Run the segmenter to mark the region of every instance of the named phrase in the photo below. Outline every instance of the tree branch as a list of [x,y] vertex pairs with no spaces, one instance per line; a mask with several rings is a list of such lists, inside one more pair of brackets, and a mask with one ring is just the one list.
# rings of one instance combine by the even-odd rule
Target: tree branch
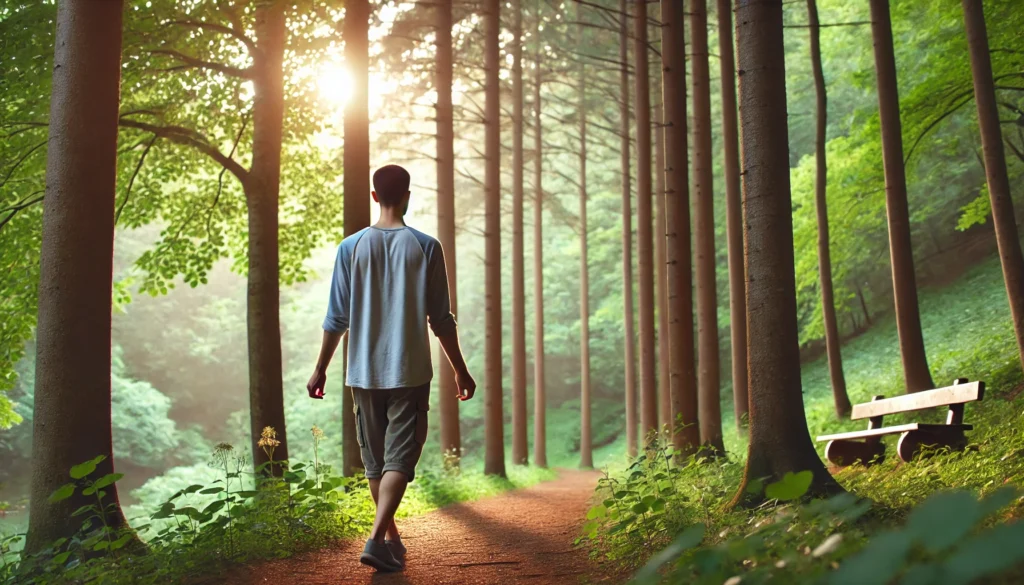
[[239,68],[220,63],[206,61],[186,55],[176,50],[170,49],[154,49],[149,52],[153,55],[164,55],[183,63],[183,66],[169,68],[162,71],[169,71],[187,68],[201,68],[216,71],[229,76],[247,79],[254,79],[254,74],[252,68]]
[[190,20],[175,20],[168,23],[184,26],[214,31],[230,36],[240,41],[246,46],[251,57],[255,57],[258,51],[256,42],[239,29],[209,22]]
[[121,117],[119,121],[119,126],[145,131],[178,144],[195,148],[217,162],[225,169],[233,174],[244,184],[248,181],[249,172],[237,162],[222,153],[215,147],[201,134],[193,130],[178,126],[158,126]]
[[[41,202],[44,198],[40,194],[45,192],[42,190],[38,190],[28,195],[27,197],[17,204],[11,207],[1,210],[0,211],[5,212],[10,211],[10,214],[2,220],[0,220],[0,230],[20,211],[37,203]],[[37,195],[41,196],[31,199]]]

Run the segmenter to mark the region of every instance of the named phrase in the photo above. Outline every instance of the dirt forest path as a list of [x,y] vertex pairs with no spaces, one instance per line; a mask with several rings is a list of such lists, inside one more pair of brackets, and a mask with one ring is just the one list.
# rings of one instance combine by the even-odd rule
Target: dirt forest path
[[246,567],[232,574],[227,581],[230,585],[274,584],[279,585],[346,585],[353,584],[398,585],[582,584],[616,582],[618,576],[587,557],[587,552],[574,547],[573,542],[578,535],[600,474],[592,471],[562,470],[556,480],[477,501],[453,505],[406,520],[398,525],[408,550],[407,569],[402,573],[380,574],[360,564],[358,558],[365,541],[359,539],[342,543],[337,546],[283,560]]

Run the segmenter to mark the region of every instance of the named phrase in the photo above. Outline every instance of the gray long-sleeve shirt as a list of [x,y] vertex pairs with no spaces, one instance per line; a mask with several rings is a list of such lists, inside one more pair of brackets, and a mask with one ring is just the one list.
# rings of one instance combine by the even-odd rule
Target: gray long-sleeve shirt
[[328,332],[349,333],[347,385],[356,388],[379,389],[414,387],[430,383],[433,372],[427,326],[438,336],[451,333],[457,326],[451,311],[443,249],[436,239],[409,227],[389,229],[369,227],[345,238],[338,249],[327,312],[323,327]]

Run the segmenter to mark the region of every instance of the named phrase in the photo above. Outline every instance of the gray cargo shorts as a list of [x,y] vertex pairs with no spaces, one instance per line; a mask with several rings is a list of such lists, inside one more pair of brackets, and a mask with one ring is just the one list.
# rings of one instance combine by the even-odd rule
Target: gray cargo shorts
[[366,477],[370,479],[379,479],[387,471],[404,472],[410,482],[414,480],[416,467],[427,435],[430,383],[418,387],[390,389],[372,389],[352,388],[356,423],[356,433]]

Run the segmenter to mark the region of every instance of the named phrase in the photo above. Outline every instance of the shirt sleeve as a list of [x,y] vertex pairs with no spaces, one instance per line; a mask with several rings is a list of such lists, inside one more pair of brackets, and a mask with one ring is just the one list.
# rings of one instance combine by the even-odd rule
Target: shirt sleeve
[[323,325],[325,331],[344,334],[349,328],[350,277],[351,259],[345,250],[344,245],[340,245],[338,251],[332,279],[327,312]]
[[428,321],[434,335],[439,337],[453,333],[457,328],[457,324],[451,309],[447,275],[443,248],[438,244],[432,247],[432,253],[428,259],[427,305]]

